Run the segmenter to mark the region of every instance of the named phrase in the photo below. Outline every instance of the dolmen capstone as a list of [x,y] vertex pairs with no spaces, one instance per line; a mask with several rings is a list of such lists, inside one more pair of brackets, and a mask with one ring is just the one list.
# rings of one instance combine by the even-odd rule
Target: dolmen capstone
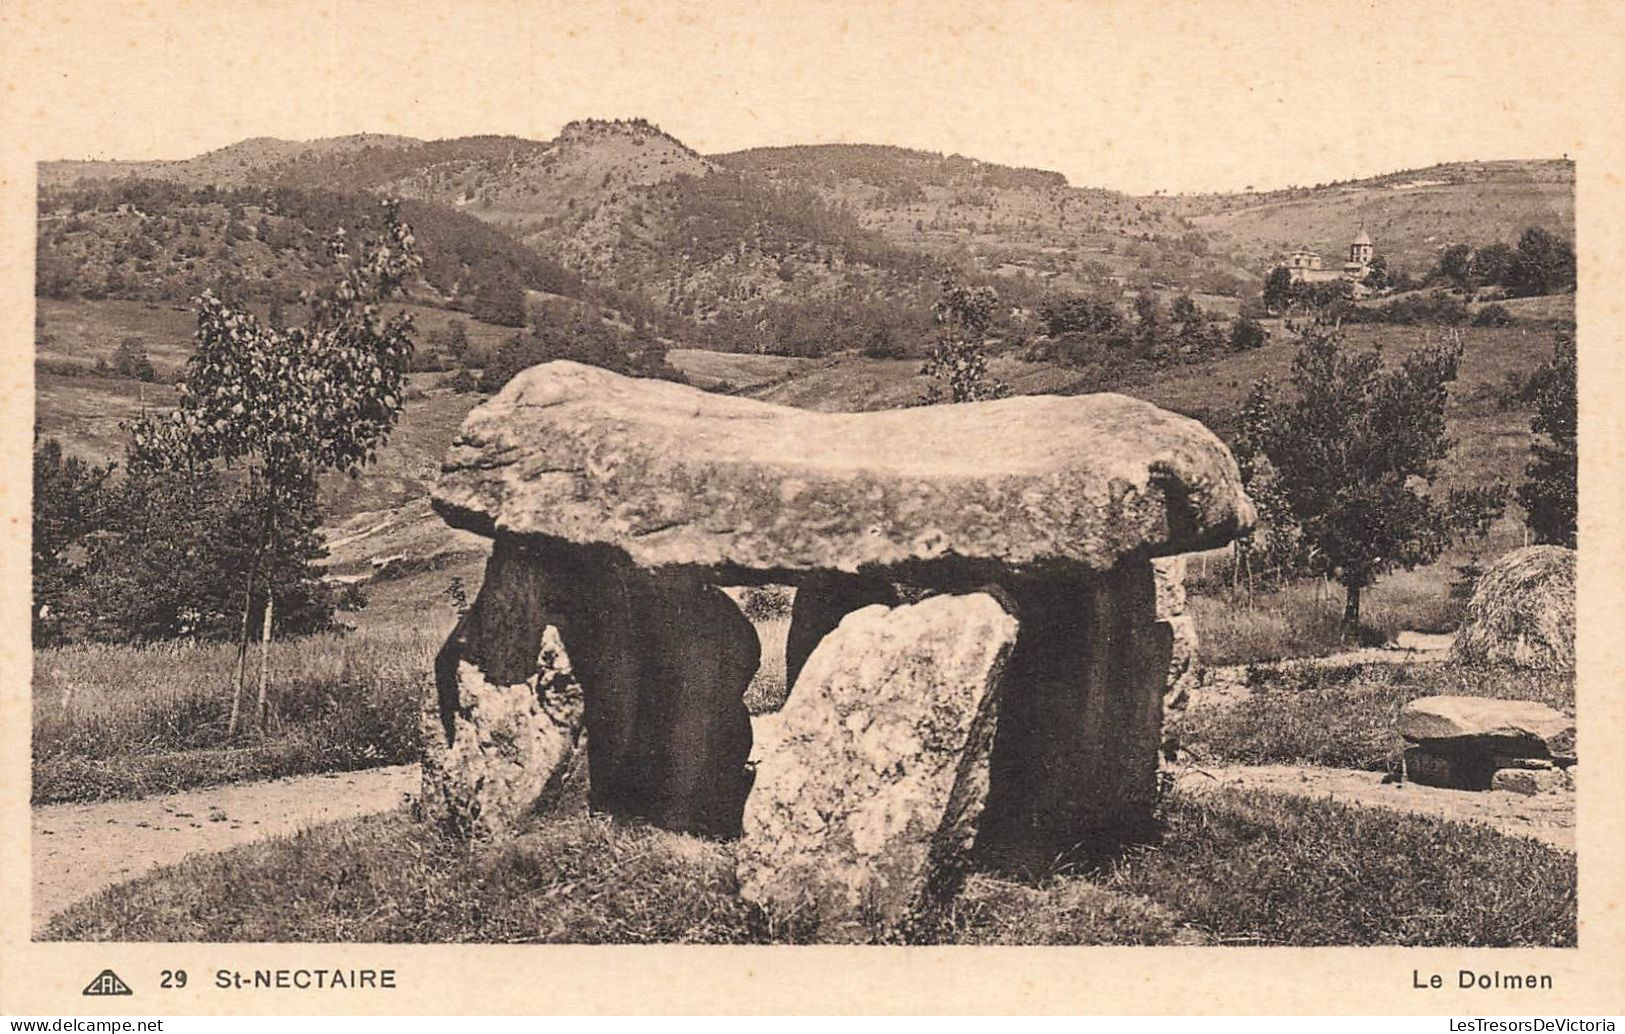
[[[1200,423],[1121,395],[1030,397],[869,413],[806,412],[560,361],[529,368],[469,415],[447,457],[432,502],[447,523],[494,540],[483,587],[436,661],[437,686],[425,706],[424,812],[457,835],[502,836],[548,795],[583,746],[593,809],[707,837],[735,838],[742,891],[755,901],[798,912],[839,940],[855,917],[896,923],[945,885],[973,853],[1011,857],[1121,841],[1147,830],[1155,803],[1161,718],[1176,635],[1159,603],[1151,559],[1226,544],[1255,519],[1230,452]],[[789,697],[779,713],[759,718],[756,745],[743,697],[761,658],[755,631],[721,586],[796,585],[785,660]]]

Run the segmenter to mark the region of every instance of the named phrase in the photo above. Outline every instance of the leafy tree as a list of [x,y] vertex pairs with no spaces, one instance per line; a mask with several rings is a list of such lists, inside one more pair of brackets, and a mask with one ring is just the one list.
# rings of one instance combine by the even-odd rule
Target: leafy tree
[[469,351],[469,342],[465,320],[453,319],[447,324],[444,343],[446,351],[456,365],[462,366]]
[[1504,505],[1504,486],[1453,492],[1442,502],[1428,492],[1452,443],[1445,433],[1446,386],[1455,379],[1462,349],[1459,337],[1424,346],[1387,371],[1376,352],[1352,354],[1344,350],[1340,333],[1316,326],[1305,334],[1293,365],[1290,395],[1280,396],[1267,378],[1256,385],[1244,411],[1239,450],[1246,455],[1251,478],[1271,481],[1319,571],[1334,576],[1346,590],[1345,629],[1358,628],[1361,594],[1379,575],[1396,568],[1411,568],[1432,561],[1453,539],[1472,532],[1482,534]]
[[[127,463],[132,476],[166,472],[192,472],[212,463],[242,470],[258,526],[248,533],[253,548],[244,578],[241,636],[231,726],[235,732],[256,583],[264,603],[264,634],[271,634],[274,597],[263,586],[266,556],[286,542],[287,519],[323,471],[354,473],[371,459],[398,419],[413,341],[411,315],[382,316],[381,303],[398,292],[419,265],[410,228],[400,220],[396,202],[383,202],[385,233],[352,261],[341,229],[330,241],[338,278],[329,288],[303,296],[309,315],[306,326],[281,331],[264,325],[245,309],[226,304],[207,292],[198,299],[197,344],[178,389],[178,406],[165,419],[147,415],[133,425]],[[264,714],[265,660],[262,655],[259,715]]]
[[1120,330],[1122,319],[1116,308],[1110,301],[1079,294],[1068,294],[1048,301],[1042,308],[1040,314],[1047,332],[1054,337],[1071,333],[1112,334]]
[[1478,248],[1473,254],[1470,266],[1471,277],[1479,284],[1507,284],[1517,254],[1512,247],[1504,242],[1495,242]]
[[1239,317],[1232,323],[1229,340],[1230,347],[1235,350],[1249,350],[1261,347],[1267,342],[1267,332],[1259,321],[1246,317]]
[[113,471],[112,465],[98,467],[64,454],[57,439],[35,440],[33,458],[32,552],[33,638],[35,645],[48,645],[71,636],[64,629],[67,612],[66,600],[83,581],[84,564],[69,557],[76,546],[82,554],[87,537],[105,525],[111,501],[108,481]]
[[1262,294],[1263,304],[1269,312],[1276,313],[1285,311],[1293,300],[1294,283],[1289,270],[1283,266],[1275,266],[1266,279]]
[[121,340],[116,350],[111,371],[117,376],[150,383],[155,380],[156,374],[147,352],[144,340],[136,336],[127,336]]
[[90,542],[83,580],[64,608],[84,636],[101,641],[142,642],[182,637],[224,641],[239,631],[240,600],[235,588],[257,564],[262,593],[274,601],[279,630],[284,634],[302,634],[330,627],[334,603],[315,563],[324,557],[314,481],[280,494],[275,537],[257,554],[254,537],[261,520],[259,498],[211,467],[186,471],[133,471],[118,488],[107,524]]
[[1458,288],[1466,289],[1471,281],[1471,261],[1472,249],[1465,243],[1451,244],[1441,253],[1435,267],[1433,278],[1448,281]]
[[1393,284],[1386,258],[1382,255],[1374,255],[1367,267],[1367,271],[1363,280],[1364,285],[1373,291],[1380,292],[1388,290]]
[[942,282],[941,294],[933,309],[939,335],[920,373],[934,379],[925,396],[925,404],[973,402],[1008,397],[1009,387],[988,374],[985,338],[996,311],[998,296],[991,286],[971,287],[960,284],[950,277]]
[[1508,285],[1515,294],[1526,296],[1548,294],[1573,286],[1576,278],[1576,263],[1574,251],[1567,240],[1538,227],[1531,227],[1524,232],[1519,241],[1515,257],[1508,272]]
[[1525,480],[1519,487],[1516,498],[1526,511],[1526,523],[1540,543],[1575,547],[1577,542],[1578,497],[1577,400],[1577,378],[1576,347],[1572,338],[1560,336],[1555,344],[1553,357],[1540,372],[1531,429],[1546,440],[1535,440]]

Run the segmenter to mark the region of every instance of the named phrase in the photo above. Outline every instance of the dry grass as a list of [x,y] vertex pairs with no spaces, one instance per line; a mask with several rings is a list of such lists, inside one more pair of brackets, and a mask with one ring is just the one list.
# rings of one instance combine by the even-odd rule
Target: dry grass
[[[36,651],[33,708],[33,803],[135,796],[233,781],[408,762],[419,757],[417,711],[431,681],[431,661],[440,641],[412,630],[389,634],[329,635],[273,644],[267,728],[264,737],[240,734],[236,743],[226,737],[236,648],[225,644],[196,647],[176,644],[141,647],[75,646]],[[244,714],[253,714],[251,682]]]
[[[1249,944],[1572,945],[1575,941],[1575,857],[1528,840],[1473,826],[1320,801],[1223,791],[1167,803],[1165,836],[1093,875],[1058,874],[1033,887],[977,876],[947,912],[918,923],[915,940],[935,943],[1070,944],[1244,943]],[[504,845],[472,848],[447,841],[403,811],[329,826],[211,856],[195,857],[83,901],[52,919],[45,937],[62,940],[355,942],[794,943],[805,936],[738,898],[727,846],[588,816],[542,815],[531,830]]]
[[1192,585],[1187,608],[1196,621],[1202,664],[1218,666],[1326,655],[1363,646],[1392,642],[1401,630],[1433,633],[1453,631],[1461,617],[1461,603],[1449,594],[1457,573],[1449,561],[1417,570],[1386,575],[1362,596],[1361,633],[1351,639],[1342,626],[1344,594],[1340,586],[1315,580],[1293,583],[1278,589],[1234,592],[1221,588],[1228,565],[1215,564],[1208,580]]
[[1489,566],[1478,580],[1459,635],[1453,647],[1453,656],[1463,662],[1513,665],[1522,668],[1572,672],[1575,665],[1575,552],[1558,546],[1537,546],[1508,553]]

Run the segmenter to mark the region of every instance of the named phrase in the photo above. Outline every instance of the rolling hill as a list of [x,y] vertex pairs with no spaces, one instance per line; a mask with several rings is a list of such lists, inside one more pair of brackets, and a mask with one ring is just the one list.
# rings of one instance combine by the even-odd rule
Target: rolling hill
[[1363,224],[1391,266],[1423,276],[1448,244],[1515,243],[1523,230],[1535,225],[1574,239],[1574,164],[1567,160],[1457,162],[1339,183],[1261,193],[1198,195],[1174,199],[1176,210],[1215,241],[1216,246],[1235,253],[1257,269],[1303,245],[1339,262],[1353,234]]

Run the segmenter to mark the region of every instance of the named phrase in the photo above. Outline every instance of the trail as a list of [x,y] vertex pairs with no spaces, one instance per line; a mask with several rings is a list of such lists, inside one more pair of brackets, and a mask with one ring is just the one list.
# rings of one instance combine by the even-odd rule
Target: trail
[[108,886],[128,880],[197,852],[217,852],[269,837],[290,834],[310,826],[390,810],[418,791],[419,769],[416,764],[384,768],[226,785],[143,799],[43,806],[32,809],[33,928],[38,931],[52,914]]

